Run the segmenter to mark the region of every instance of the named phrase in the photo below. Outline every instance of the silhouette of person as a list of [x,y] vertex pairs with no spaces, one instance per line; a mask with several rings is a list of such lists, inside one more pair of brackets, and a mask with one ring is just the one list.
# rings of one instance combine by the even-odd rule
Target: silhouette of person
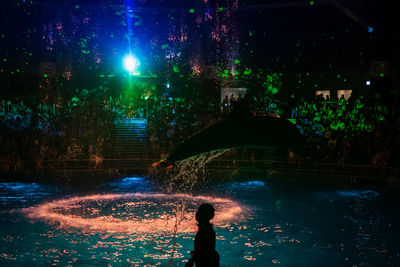
[[214,209],[212,205],[205,203],[201,204],[196,213],[196,218],[198,227],[198,231],[196,234],[194,242],[194,249],[191,253],[191,257],[184,267],[190,267],[196,264],[196,267],[200,267],[204,266],[211,267],[215,267],[219,266],[219,255],[215,249],[216,241],[216,235],[212,225],[209,221],[214,217]]
[[222,110],[224,114],[228,113],[229,111],[229,101],[228,96],[227,94],[223,100],[222,105]]
[[232,93],[229,100],[230,103],[235,102],[236,102],[236,99],[234,95]]
[[241,93],[238,94],[237,102],[242,102],[243,100]]

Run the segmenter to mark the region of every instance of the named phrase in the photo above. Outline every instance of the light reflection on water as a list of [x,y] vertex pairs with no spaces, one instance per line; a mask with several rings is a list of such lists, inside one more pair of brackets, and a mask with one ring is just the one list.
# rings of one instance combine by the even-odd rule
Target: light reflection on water
[[337,191],[338,195],[345,197],[364,198],[374,198],[378,196],[379,194],[378,192],[371,190],[352,190],[348,191]]
[[13,203],[18,202],[23,203],[34,199],[39,200],[49,195],[48,188],[47,186],[41,186],[35,183],[10,182],[4,182],[0,184],[0,205],[6,205],[10,202]]
[[243,221],[244,217],[243,213],[245,208],[238,203],[228,199],[205,196],[194,196],[186,194],[136,193],[128,194],[99,194],[86,196],[65,198],[66,199],[56,200],[21,210],[28,218],[35,219],[42,219],[63,228],[70,227],[76,228],[86,232],[99,231],[117,233],[137,233],[141,234],[146,233],[156,234],[162,232],[171,232],[184,233],[196,231],[195,213],[198,206],[204,202],[214,204],[216,211],[216,215],[213,223],[218,227],[229,225],[234,221],[237,222]]
[[109,185],[113,190],[114,191],[120,191],[129,192],[129,190],[142,191],[140,192],[152,190],[151,189],[151,183],[144,177],[126,177],[122,179],[115,182],[113,182],[109,183]]
[[34,183],[30,183],[12,182],[3,182],[5,183],[0,183],[0,190],[7,190],[18,191],[22,190],[25,192],[33,192],[40,188],[40,187],[38,184]]
[[[12,183],[0,183],[1,214],[0,225],[0,265],[25,265],[30,262],[36,265],[102,265],[122,266],[131,265],[168,266],[172,257],[174,266],[182,266],[192,248],[195,228],[193,218],[197,205],[204,200],[218,199],[229,201],[216,204],[226,208],[226,203],[249,208],[242,211],[246,220],[231,218],[229,222],[218,225],[218,221],[214,222],[217,235],[217,249],[221,257],[221,266],[271,266],[275,265],[290,266],[320,266],[322,262],[334,266],[396,266],[399,262],[399,246],[395,237],[399,232],[399,209],[382,199],[386,193],[373,188],[328,188],[321,186],[320,190],[306,188],[299,185],[291,186],[268,180],[261,180],[217,183],[209,189],[209,195],[204,199],[190,199],[180,196],[157,195],[145,177],[129,177],[109,184],[104,190],[103,199],[95,196],[76,195],[72,190],[56,191],[54,187],[36,184]],[[176,232],[167,226],[153,223],[152,227],[158,231],[145,231],[140,228],[140,221],[161,219],[174,214],[184,215],[185,227],[180,229],[191,229],[191,231],[180,230]],[[42,206],[50,203],[57,204],[46,211],[71,216],[70,224],[62,220],[45,220],[41,217],[30,216]],[[73,225],[80,219],[102,219],[93,224]],[[222,216],[223,212],[216,215],[216,219]],[[396,200],[388,196],[391,202]]]
[[265,182],[256,180],[254,181],[236,182],[231,183],[230,185],[230,189],[237,190],[266,190],[267,188]]

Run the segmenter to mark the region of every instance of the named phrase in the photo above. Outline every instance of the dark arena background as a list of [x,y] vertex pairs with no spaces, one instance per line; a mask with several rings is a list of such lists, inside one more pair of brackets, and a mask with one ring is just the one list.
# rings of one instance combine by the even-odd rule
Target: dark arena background
[[[400,152],[400,38],[395,1],[353,0],[47,0],[0,0],[0,266],[193,266],[201,266],[199,257],[218,251],[220,266],[400,266],[400,184],[399,180]],[[202,227],[197,210],[202,203],[211,204],[216,211],[210,229],[215,232],[213,245],[202,252],[198,243]]]

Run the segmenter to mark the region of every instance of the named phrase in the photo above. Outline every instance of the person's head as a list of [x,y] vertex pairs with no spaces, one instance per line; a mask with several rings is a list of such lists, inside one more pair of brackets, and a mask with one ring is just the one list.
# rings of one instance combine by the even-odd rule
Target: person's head
[[196,220],[200,223],[208,223],[214,216],[214,209],[212,205],[207,203],[202,203],[204,204],[201,204],[196,213]]

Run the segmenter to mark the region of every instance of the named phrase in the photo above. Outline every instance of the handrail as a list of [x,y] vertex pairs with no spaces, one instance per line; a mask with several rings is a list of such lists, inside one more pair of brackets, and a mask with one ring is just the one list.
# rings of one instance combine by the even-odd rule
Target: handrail
[[[259,160],[239,159],[215,159],[205,166],[207,170],[217,170],[221,169],[225,170],[234,169],[251,169],[264,171],[269,170],[274,170],[289,171],[301,173],[328,174],[333,176],[338,174],[343,175],[352,175],[356,176],[361,175],[367,176],[370,174],[378,174],[398,179],[399,168],[391,167],[382,167],[378,168],[370,165],[352,164],[337,165],[330,163],[307,161],[291,162],[286,160],[266,159]],[[41,164],[43,170],[51,171],[71,169],[73,170],[86,169],[100,170],[110,168],[129,168],[146,170],[153,163],[159,161],[159,159],[149,158],[106,158],[98,162],[97,165],[95,161],[88,159],[49,160],[42,161]],[[35,160],[24,160],[21,165],[25,168],[29,167],[35,169]]]

